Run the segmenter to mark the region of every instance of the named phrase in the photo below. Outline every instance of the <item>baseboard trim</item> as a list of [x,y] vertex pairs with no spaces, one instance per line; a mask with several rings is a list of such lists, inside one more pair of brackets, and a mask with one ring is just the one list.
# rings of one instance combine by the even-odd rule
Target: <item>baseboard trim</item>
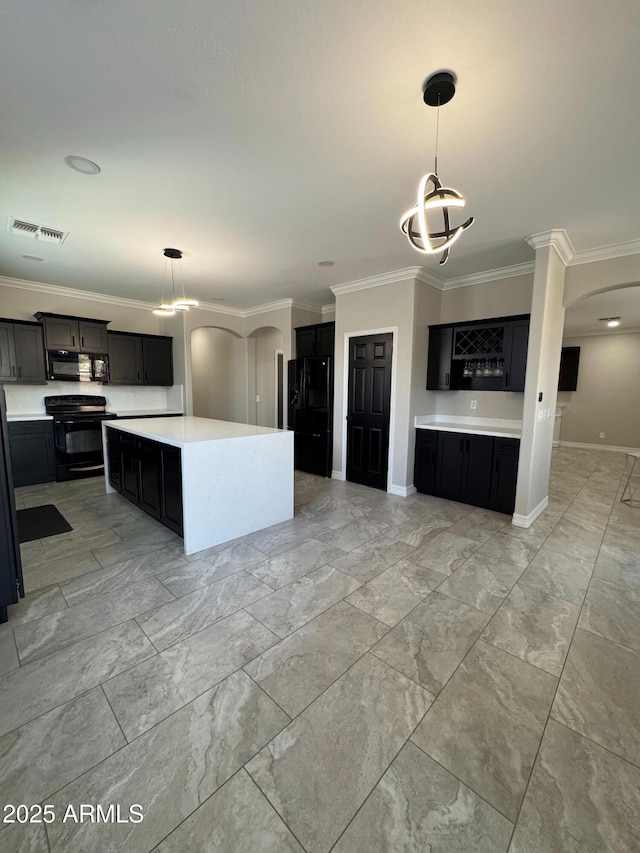
[[629,447],[606,445],[583,443],[564,441],[560,441],[559,445],[563,447],[570,447],[582,449],[588,449],[612,452],[621,452],[625,453],[634,452],[640,452],[640,447]]
[[412,485],[404,487],[392,484],[388,489],[388,493],[403,497],[407,497],[417,492],[416,486]]
[[331,478],[337,480],[344,481],[347,479],[346,478],[343,472],[339,470],[332,470]]
[[547,495],[529,514],[525,515],[514,513],[512,517],[512,525],[517,527],[524,528],[530,527],[546,508],[549,501],[548,496]]

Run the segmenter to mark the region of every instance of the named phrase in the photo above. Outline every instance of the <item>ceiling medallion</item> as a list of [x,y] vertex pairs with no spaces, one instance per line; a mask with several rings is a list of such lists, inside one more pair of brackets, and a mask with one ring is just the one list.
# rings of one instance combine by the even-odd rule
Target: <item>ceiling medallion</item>
[[171,272],[172,294],[172,302],[165,302],[164,295],[164,287],[160,305],[152,311],[154,315],[167,317],[173,316],[179,311],[188,311],[190,307],[198,307],[199,303],[198,300],[185,297],[184,284],[181,274],[180,278],[182,295],[176,295],[175,272],[175,262],[182,259],[182,251],[177,249],[169,248],[165,248],[163,253],[165,257],[170,260]]
[[[449,208],[461,208],[465,206],[465,198],[454,189],[443,186],[438,176],[437,158],[439,121],[439,107],[449,102],[455,93],[455,85],[453,75],[448,72],[439,72],[429,77],[424,90],[424,100],[426,105],[438,107],[436,130],[435,159],[434,171],[423,176],[419,184],[416,204],[401,217],[400,226],[413,248],[425,254],[443,253],[439,263],[443,264],[447,261],[451,247],[474,221],[473,217],[469,217],[463,224],[452,228],[449,212]],[[443,222],[439,230],[430,230],[427,213],[435,210],[442,210]]]

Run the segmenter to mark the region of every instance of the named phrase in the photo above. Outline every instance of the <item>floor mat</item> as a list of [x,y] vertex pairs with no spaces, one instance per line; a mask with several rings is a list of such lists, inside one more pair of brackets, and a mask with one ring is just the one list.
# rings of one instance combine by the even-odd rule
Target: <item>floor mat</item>
[[20,543],[23,543],[71,531],[71,526],[53,504],[17,510],[17,518]]

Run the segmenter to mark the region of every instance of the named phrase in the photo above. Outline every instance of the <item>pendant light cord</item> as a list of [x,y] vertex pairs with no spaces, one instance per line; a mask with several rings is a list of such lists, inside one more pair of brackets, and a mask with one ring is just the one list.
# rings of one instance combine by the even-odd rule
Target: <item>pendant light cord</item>
[[440,99],[440,94],[438,94],[437,114],[436,129],[435,152],[434,173],[437,177],[438,173],[438,151],[439,129],[439,121]]

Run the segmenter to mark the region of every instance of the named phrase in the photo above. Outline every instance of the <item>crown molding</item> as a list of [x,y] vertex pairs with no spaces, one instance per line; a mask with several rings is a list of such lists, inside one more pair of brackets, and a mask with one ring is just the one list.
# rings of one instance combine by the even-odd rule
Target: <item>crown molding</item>
[[411,279],[417,279],[431,285],[442,289],[436,281],[442,282],[442,280],[418,266],[413,266],[361,279],[356,280],[339,285],[335,285],[330,288],[334,295],[340,295],[366,289],[392,284]]
[[218,313],[229,316],[244,317],[246,313],[241,309],[233,308],[229,306],[225,306],[218,303],[214,303],[200,302],[198,307],[190,310],[201,310]]
[[322,310],[321,311],[322,315],[328,314],[331,313],[335,313],[336,308],[335,303],[326,304],[322,306]]
[[599,336],[612,336],[626,334],[635,334],[640,333],[640,327],[628,327],[622,328],[618,327],[614,329],[598,330],[575,332],[565,332],[563,335],[563,341],[576,339],[584,337]]
[[576,252],[569,264],[571,266],[616,258],[640,253],[640,239],[617,244],[614,244],[593,249]]
[[552,246],[555,250],[565,267],[570,263],[575,254],[575,252],[567,233],[564,229],[551,229],[551,230],[532,235],[526,238],[526,242],[535,250],[548,246]]
[[444,290],[447,290],[471,286],[522,275],[534,273],[534,262],[527,262],[519,264],[501,268],[494,269],[458,277],[448,280],[445,285]]
[[157,304],[124,297],[118,297],[90,291],[85,291],[39,282],[28,281],[4,276],[0,276],[0,286],[6,286],[18,289],[44,293],[78,299],[147,310],[152,310]]

